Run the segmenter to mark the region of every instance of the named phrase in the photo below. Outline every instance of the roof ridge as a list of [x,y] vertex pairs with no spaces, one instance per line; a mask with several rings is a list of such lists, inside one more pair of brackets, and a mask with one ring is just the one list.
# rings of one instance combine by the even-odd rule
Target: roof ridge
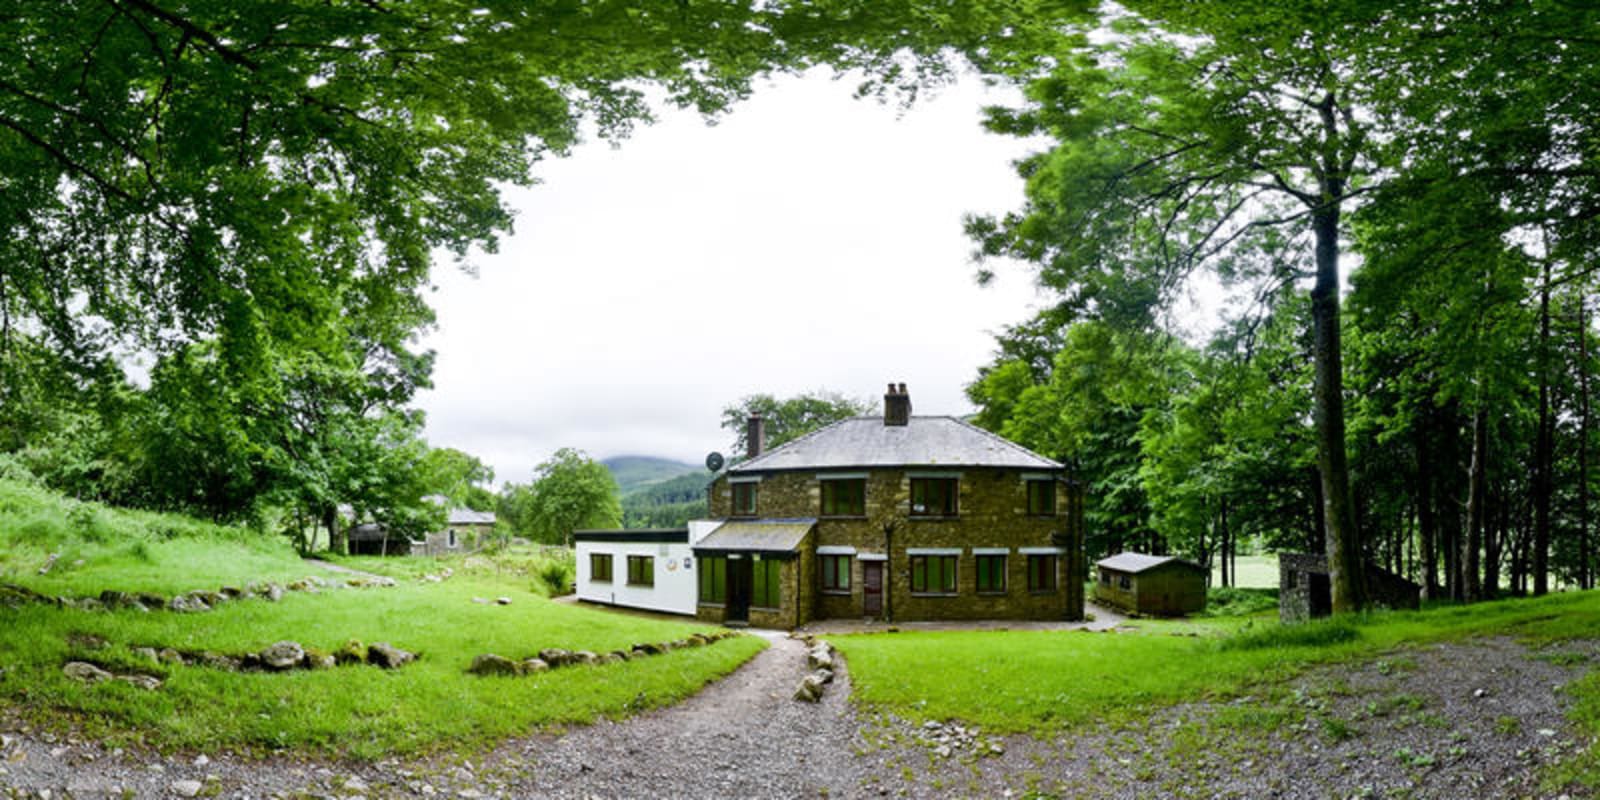
[[873,417],[860,416],[841,419],[806,433],[772,449],[764,452],[754,458],[749,459],[739,464],[729,467],[730,472],[737,469],[745,469],[789,448],[793,447],[804,441],[814,437],[823,432],[847,422],[863,419],[868,419]]
[[1059,467],[1066,466],[1057,460],[1036,452],[1004,437],[952,415],[945,415],[946,418],[995,440],[1023,454],[1043,459]]

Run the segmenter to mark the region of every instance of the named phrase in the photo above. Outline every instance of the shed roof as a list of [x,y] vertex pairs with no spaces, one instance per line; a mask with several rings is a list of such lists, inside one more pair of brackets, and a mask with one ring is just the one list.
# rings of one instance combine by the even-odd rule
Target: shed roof
[[452,525],[471,524],[494,524],[496,520],[495,512],[483,512],[466,509],[453,508],[448,511],[448,524]]
[[731,520],[720,525],[696,544],[693,549],[700,550],[752,551],[765,552],[794,552],[816,523],[814,518],[768,519]]
[[843,420],[810,433],[729,469],[732,474],[784,470],[865,467],[916,466],[983,467],[1059,470],[1063,465],[957,418],[948,416],[913,416],[906,425],[885,425],[881,416],[864,416]]
[[1202,565],[1172,556],[1157,556],[1132,552],[1123,552],[1096,562],[1097,566],[1117,571],[1131,573],[1140,573],[1162,566],[1174,563],[1195,569],[1204,570]]

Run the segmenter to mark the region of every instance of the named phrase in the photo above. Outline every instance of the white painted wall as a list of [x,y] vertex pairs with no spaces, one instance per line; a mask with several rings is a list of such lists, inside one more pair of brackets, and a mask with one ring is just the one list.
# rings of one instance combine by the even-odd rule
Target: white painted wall
[[[576,595],[583,600],[678,614],[694,615],[697,604],[697,579],[692,549],[688,543],[577,541],[576,546],[577,568]],[[631,555],[648,556],[654,558],[654,585],[649,587],[627,585],[627,558]],[[590,554],[604,553],[612,555],[612,582],[596,582],[590,576]]]

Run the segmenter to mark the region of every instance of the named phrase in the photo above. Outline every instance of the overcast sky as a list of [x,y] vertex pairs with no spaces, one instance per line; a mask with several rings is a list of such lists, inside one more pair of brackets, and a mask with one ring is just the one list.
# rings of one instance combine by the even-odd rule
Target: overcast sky
[[424,343],[438,352],[433,389],[420,395],[430,444],[464,449],[494,466],[498,482],[528,480],[533,467],[560,447],[577,447],[597,458],[628,454],[655,455],[697,463],[711,450],[727,451],[731,438],[719,428],[720,409],[743,396],[764,391],[780,396],[822,388],[857,396],[881,396],[888,381],[907,382],[917,413],[959,414],[971,411],[961,391],[993,353],[993,332],[1026,318],[1039,301],[1025,267],[1004,267],[995,286],[978,289],[961,223],[963,213],[1017,208],[1023,189],[1010,164],[1026,147],[980,129],[980,107],[998,101],[973,80],[944,90],[907,112],[851,96],[854,83],[815,74],[775,81],[712,127],[693,113],[666,113],[658,124],[638,129],[618,150],[598,141],[540,167],[543,184],[507,195],[519,218],[497,254],[473,257],[478,277],[463,274],[444,258],[435,269],[437,328]]

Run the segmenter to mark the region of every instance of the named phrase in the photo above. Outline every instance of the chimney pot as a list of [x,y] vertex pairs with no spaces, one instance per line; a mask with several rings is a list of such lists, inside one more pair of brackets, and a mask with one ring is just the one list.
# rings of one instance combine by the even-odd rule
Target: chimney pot
[[911,415],[911,402],[904,383],[896,384],[890,383],[884,398],[884,425],[889,426],[907,426]]
[[747,421],[746,444],[747,456],[752,459],[761,455],[765,449],[765,428],[764,419],[758,410],[751,413]]

